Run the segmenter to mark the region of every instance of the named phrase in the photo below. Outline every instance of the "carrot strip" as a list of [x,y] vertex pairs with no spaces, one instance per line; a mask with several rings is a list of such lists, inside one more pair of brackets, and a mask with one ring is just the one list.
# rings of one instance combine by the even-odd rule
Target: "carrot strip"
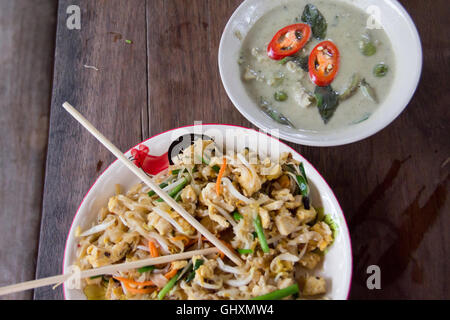
[[178,271],[178,269],[172,269],[164,275],[167,279],[170,279],[176,275]]
[[216,187],[216,191],[217,195],[220,195],[221,189],[221,180],[226,168],[227,162],[227,161],[225,157],[223,157],[223,162],[217,177]]
[[[233,252],[234,252],[234,249],[231,244],[226,242],[222,240],[220,241],[226,246]],[[225,255],[222,251],[219,251],[218,253],[218,257],[219,255],[221,259],[224,259]]]
[[148,244],[148,249],[149,247],[151,257],[155,258],[160,256],[159,255],[158,249],[157,249],[155,244],[153,243],[155,242],[149,241]]
[[181,235],[177,235],[179,236],[172,237],[171,240],[174,241],[180,241],[180,240],[184,242],[186,244],[190,242],[190,240],[187,236]]
[[147,286],[154,286],[154,284],[152,281],[138,282],[131,279],[120,277],[112,277],[115,279],[125,284],[131,284],[142,287]]
[[[234,252],[234,249],[231,244],[226,242],[222,240],[220,240],[223,244],[227,246],[230,250]],[[224,259],[225,255],[222,251],[219,251],[216,255],[222,259]],[[202,240],[205,241],[209,241],[206,237],[202,236]]]
[[128,291],[133,294],[146,294],[151,293],[157,289],[155,287],[147,288],[134,288],[130,286],[127,282],[123,282],[123,284],[127,291]]

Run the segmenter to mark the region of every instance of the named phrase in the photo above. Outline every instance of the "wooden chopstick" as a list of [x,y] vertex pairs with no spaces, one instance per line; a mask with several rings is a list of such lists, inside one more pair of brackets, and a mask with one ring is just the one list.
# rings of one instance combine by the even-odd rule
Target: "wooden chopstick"
[[191,225],[231,260],[238,265],[242,265],[241,259],[229,248],[225,245],[205,227],[164,191],[154,182],[149,177],[146,173],[137,167],[133,162],[126,158],[122,152],[111,142],[105,137],[86,119],[71,105],[67,102],[63,103],[63,108],[68,112],[114,155],[138,177],[159,196],[178,213]]
[[[187,259],[197,255],[206,255],[218,252],[217,248],[214,247],[205,249],[189,251],[171,255],[162,256],[155,258],[151,258],[118,264],[115,264],[97,268],[85,270],[80,272],[80,279],[102,275],[108,275],[116,273],[116,272],[139,268],[151,265],[155,265],[167,263],[174,261]],[[50,285],[64,282],[72,276],[77,276],[72,273],[68,274],[63,274],[59,275],[36,280],[29,281],[0,288],[0,296],[4,295],[36,288]]]

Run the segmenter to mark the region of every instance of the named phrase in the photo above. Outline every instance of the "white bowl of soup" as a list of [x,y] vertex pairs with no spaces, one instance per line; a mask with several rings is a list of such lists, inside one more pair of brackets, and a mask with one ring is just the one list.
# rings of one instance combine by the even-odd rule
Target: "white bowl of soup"
[[[270,136],[248,128],[226,125],[205,125],[184,127],[168,131],[152,137],[132,148],[147,147],[151,155],[160,155],[168,151],[169,145],[179,137],[187,134],[200,133],[210,137],[229,154],[245,151],[250,162],[250,153],[256,152],[260,159],[278,159],[281,155],[290,153],[289,162],[302,163],[310,190],[309,205],[324,213],[334,224],[333,240],[321,254],[320,262],[312,268],[300,268],[298,276],[307,275],[314,283],[320,279],[326,286],[319,296],[305,295],[305,284],[301,284],[301,292],[299,298],[312,298],[347,299],[350,290],[352,273],[352,255],[350,238],[344,214],[333,192],[319,172],[305,159],[293,149]],[[91,263],[101,265],[119,263],[129,259],[133,260],[147,257],[145,245],[135,245],[130,242],[116,261],[105,261],[116,256],[113,252],[123,239],[128,239],[131,233],[136,233],[129,221],[121,225],[120,221],[127,221],[129,213],[139,214],[142,218],[150,213],[141,208],[133,213],[131,208],[123,217],[121,212],[112,213],[111,199],[126,199],[137,204],[157,199],[147,197],[147,190],[142,189],[137,193],[136,185],[141,181],[135,176],[119,161],[115,161],[102,173],[89,190],[77,210],[67,239],[63,267],[64,272],[68,272],[74,264],[84,269],[92,268]],[[90,299],[100,299],[96,292],[107,290],[106,299],[111,299],[111,291],[115,292],[115,299],[155,299],[151,294],[143,294],[123,291],[118,281],[109,274],[102,277],[82,280],[80,288],[65,286],[64,291],[65,298],[70,300],[83,299],[94,290],[96,295]],[[147,277],[155,276],[156,272],[163,272],[164,266],[159,266],[153,271],[130,270],[128,274],[121,277],[134,278],[141,283]],[[274,239],[265,228],[269,246],[272,251],[283,241],[295,239],[293,230],[290,234]],[[185,280],[181,279],[179,287],[166,294],[165,299],[177,299]],[[213,169],[213,156],[208,165],[201,161],[196,172],[203,175],[205,168]],[[175,249],[170,241],[173,235],[160,233],[157,243],[160,237],[167,238],[170,248]],[[97,227],[115,218],[116,222],[101,230]],[[213,297],[217,290],[209,288],[205,300]],[[245,255],[253,253],[243,253],[240,257],[244,260],[244,266],[251,262]],[[214,277],[223,276],[223,272],[216,266]],[[148,232],[162,232],[158,227],[154,229],[145,227]],[[258,290],[264,292],[273,290],[260,285]],[[190,295],[182,297],[198,299],[191,290]],[[306,251],[310,258],[315,255],[314,251]],[[302,257],[308,264],[312,262],[307,259],[304,251]],[[139,234],[146,233],[141,230],[135,235],[145,241]],[[324,226],[323,222],[310,222],[311,227],[318,223]],[[273,228],[278,228],[278,221],[273,221]],[[93,226],[96,230],[86,236],[86,231],[92,230]],[[232,262],[223,259],[224,263],[231,266]],[[132,154],[130,149],[125,155],[130,158]],[[186,205],[182,194],[180,204]],[[112,232],[110,237],[105,237],[105,232]],[[235,299],[240,297],[231,295],[227,299]],[[253,254],[260,254],[258,246]],[[245,291],[247,284],[238,288]],[[273,283],[268,282],[267,286],[274,288]],[[193,178],[199,182],[192,169]],[[163,177],[166,173],[162,172],[157,177]],[[252,291],[248,296],[258,295]],[[161,255],[166,255],[159,247]],[[140,271],[134,276],[131,272]],[[224,185],[223,193],[228,190]],[[221,299],[228,297],[214,296]],[[174,173],[171,167],[169,174]],[[116,186],[120,184],[120,192]],[[276,276],[272,273],[268,278]],[[309,290],[314,289],[311,285]]]
[[395,0],[370,1],[364,0],[283,0],[279,1],[261,0],[246,0],[236,10],[229,20],[222,35],[219,51],[219,68],[223,84],[229,97],[237,109],[250,121],[263,130],[278,130],[280,138],[303,145],[320,146],[341,145],[361,140],[374,134],[388,125],[402,112],[412,98],[419,81],[422,65],[422,52],[420,40],[415,25],[403,7]]

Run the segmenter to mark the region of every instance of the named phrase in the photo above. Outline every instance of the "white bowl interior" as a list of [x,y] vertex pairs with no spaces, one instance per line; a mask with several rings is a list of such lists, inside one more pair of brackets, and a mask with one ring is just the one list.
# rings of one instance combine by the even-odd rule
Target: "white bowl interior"
[[[238,30],[244,38],[256,21],[267,12],[291,0],[274,1],[270,0],[245,0],[236,10],[229,20],[224,30],[219,49],[219,68],[223,84],[229,97],[237,109],[250,121],[263,130],[278,129],[280,137],[289,141],[305,145],[318,146],[329,146],[345,144],[361,140],[381,130],[395,119],[403,110],[412,98],[419,81],[422,67],[422,50],[419,35],[412,20],[404,8],[395,0],[382,0],[376,1],[375,5],[379,7],[381,14],[381,24],[385,30],[391,42],[395,56],[395,73],[391,90],[386,98],[369,119],[360,123],[333,131],[319,132],[291,129],[277,123],[261,112],[254,100],[247,92],[242,82],[239,67],[237,63],[242,42],[234,35]],[[371,0],[334,0],[350,4],[365,10],[375,2]]]
[[[327,254],[322,267],[319,273],[326,277],[330,287],[328,296],[333,299],[346,299],[350,289],[352,266],[352,257],[350,239],[348,230],[343,213],[337,200],[327,183],[311,164],[299,154],[283,143],[272,144],[277,140],[265,134],[250,129],[224,125],[203,125],[203,133],[220,141],[220,137],[224,137],[226,130],[232,130],[235,137],[239,137],[238,144],[234,146],[239,150],[246,146],[257,146],[260,155],[276,156],[281,152],[291,152],[294,158],[304,162],[305,169],[312,187],[312,204],[321,204],[326,212],[332,216],[339,226],[339,233],[334,243]],[[80,205],[70,229],[66,244],[63,269],[67,271],[76,259],[77,242],[74,233],[77,225],[83,229],[88,228],[95,219],[99,210],[107,204],[109,198],[115,194],[115,184],[119,183],[122,187],[127,189],[138,183],[139,179],[132,174],[121,162],[116,161],[103,172],[88,192]],[[181,135],[194,132],[198,127],[192,126],[172,130],[153,137],[143,142],[150,149],[151,154],[158,155],[165,152],[172,141]],[[64,286],[64,292],[66,299],[85,299],[84,295],[81,290],[69,289]],[[228,135],[225,139],[224,145],[229,149],[233,146],[232,140]],[[268,150],[269,143],[276,148]],[[125,155],[130,156],[130,150]]]

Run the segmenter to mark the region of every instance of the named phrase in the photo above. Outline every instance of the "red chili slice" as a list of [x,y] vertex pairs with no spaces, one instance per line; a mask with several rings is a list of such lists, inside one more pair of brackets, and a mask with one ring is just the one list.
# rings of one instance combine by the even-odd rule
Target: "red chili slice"
[[316,46],[312,51],[309,57],[308,68],[309,66],[309,74],[310,78],[316,85],[321,87],[329,85],[335,78],[339,68],[339,62],[340,54],[338,49],[334,43],[330,41],[323,41]]
[[311,29],[309,25],[301,23],[287,26],[283,28],[277,32],[268,46],[267,51],[268,55],[271,59],[278,60],[283,58],[294,54],[304,47],[311,35]]

